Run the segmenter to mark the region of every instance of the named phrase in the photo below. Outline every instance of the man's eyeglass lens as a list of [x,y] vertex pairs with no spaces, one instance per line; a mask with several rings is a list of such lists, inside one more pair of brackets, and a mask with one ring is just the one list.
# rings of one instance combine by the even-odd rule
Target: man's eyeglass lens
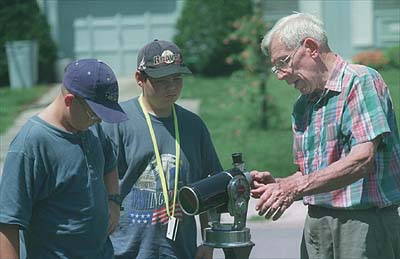
[[278,60],[275,64],[271,69],[272,72],[274,73],[278,73],[278,70],[286,68],[288,66],[292,56],[294,56],[294,54],[301,45],[300,45],[293,49],[293,50],[290,54],[283,59]]
[[278,60],[275,65],[271,68],[271,70],[273,73],[277,73],[279,69],[283,69],[287,67],[289,64],[290,59],[290,55],[288,56],[284,59],[282,60]]

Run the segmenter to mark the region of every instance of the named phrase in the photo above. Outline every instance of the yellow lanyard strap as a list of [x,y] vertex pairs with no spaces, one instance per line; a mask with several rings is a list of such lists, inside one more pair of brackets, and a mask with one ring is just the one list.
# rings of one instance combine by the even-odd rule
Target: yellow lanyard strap
[[145,116],[153,144],[154,152],[156,156],[157,167],[160,175],[162,186],[164,199],[165,201],[167,214],[169,217],[174,216],[178,183],[179,176],[180,156],[180,138],[178,122],[174,105],[172,107],[174,124],[175,132],[176,156],[175,154],[176,159],[175,164],[175,180],[173,201],[172,214],[170,213],[169,204],[169,199],[167,186],[166,179],[163,169],[159,151],[156,139],[155,134],[149,114],[146,108],[143,103],[142,96],[143,95],[139,95],[139,101],[140,105]]

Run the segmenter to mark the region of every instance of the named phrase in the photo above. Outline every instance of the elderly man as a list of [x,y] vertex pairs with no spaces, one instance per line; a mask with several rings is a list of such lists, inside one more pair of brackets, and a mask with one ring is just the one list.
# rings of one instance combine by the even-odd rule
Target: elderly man
[[310,15],[302,13],[296,13],[283,18],[266,34],[261,45],[263,51],[269,53],[273,66],[272,70],[280,80],[284,80],[301,93],[294,106],[292,115],[294,164],[298,165],[298,171],[286,178],[274,178],[270,172],[251,172],[254,178],[252,196],[259,198],[256,207],[260,215],[276,220],[295,200],[303,198],[304,204],[308,206],[301,249],[301,258],[400,258],[400,218],[398,212],[400,201],[400,149],[399,136],[392,101],[387,86],[378,72],[366,66],[349,64],[338,55],[330,50],[322,22]]

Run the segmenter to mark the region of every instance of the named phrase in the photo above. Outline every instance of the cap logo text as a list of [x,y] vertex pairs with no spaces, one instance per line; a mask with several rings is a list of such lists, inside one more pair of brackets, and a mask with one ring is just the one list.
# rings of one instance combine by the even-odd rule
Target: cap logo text
[[154,65],[157,65],[163,63],[168,64],[177,63],[175,64],[179,64],[181,63],[181,59],[180,54],[174,54],[172,51],[168,50],[164,50],[161,55],[162,56],[158,55],[153,57]]
[[144,59],[144,57],[143,57],[140,63],[138,68],[139,70],[143,70],[146,69],[146,65]]

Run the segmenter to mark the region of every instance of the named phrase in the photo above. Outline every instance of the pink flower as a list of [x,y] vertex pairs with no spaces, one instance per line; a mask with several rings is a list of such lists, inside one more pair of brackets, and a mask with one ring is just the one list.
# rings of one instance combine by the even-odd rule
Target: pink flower
[[234,136],[240,137],[241,135],[241,130],[239,129],[237,129],[234,134],[236,135]]
[[364,65],[369,66],[377,67],[381,67],[385,65],[390,61],[385,57],[383,52],[379,50],[370,50],[368,51],[364,51],[359,53],[352,57],[353,62]]
[[232,26],[234,26],[232,27],[236,29],[240,28],[241,25],[240,22],[236,21],[237,22],[234,22]]
[[232,57],[227,57],[225,60],[226,63],[230,65],[233,64],[233,60],[234,61]]

